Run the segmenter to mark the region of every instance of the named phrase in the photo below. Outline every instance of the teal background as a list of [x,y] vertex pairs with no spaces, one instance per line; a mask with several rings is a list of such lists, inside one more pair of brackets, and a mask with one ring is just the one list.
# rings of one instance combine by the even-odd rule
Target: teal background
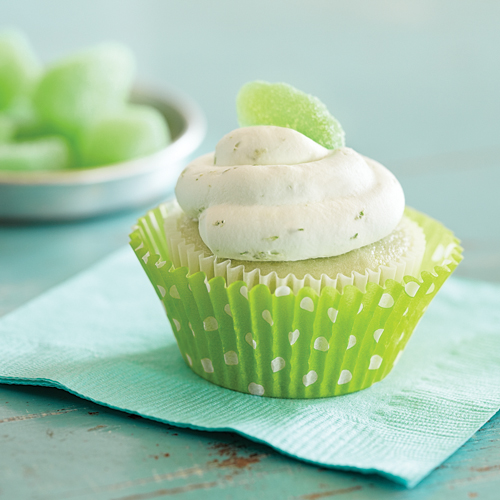
[[[249,80],[285,81],[321,98],[346,129],[347,144],[389,166],[402,182],[409,205],[429,213],[454,230],[465,246],[465,259],[458,269],[457,275],[500,282],[500,232],[498,187],[500,183],[500,58],[500,3],[496,1],[367,0],[341,1],[226,0],[198,1],[65,1],[3,0],[0,4],[1,25],[16,26],[26,31],[44,62],[74,49],[112,38],[129,44],[138,56],[140,81],[181,89],[192,96],[203,108],[208,118],[208,135],[199,152],[209,152],[221,136],[237,126],[233,102],[240,85]],[[345,498],[496,498],[500,481],[500,421],[498,416],[415,490],[408,492],[347,473],[327,472],[282,457],[230,435],[213,435],[173,429],[104,409],[52,389],[0,387],[0,498],[53,498],[57,485],[71,485],[79,498],[93,498],[93,476],[103,473],[110,488],[105,498],[256,498],[318,498],[341,495]],[[32,225],[0,224],[0,314],[5,314],[126,243],[130,226],[141,213],[132,212],[76,223]],[[233,457],[228,467],[233,483],[222,485],[214,475],[212,462],[223,449]],[[255,453],[270,453],[269,462],[238,467],[238,455]],[[143,481],[127,483],[133,469]]]

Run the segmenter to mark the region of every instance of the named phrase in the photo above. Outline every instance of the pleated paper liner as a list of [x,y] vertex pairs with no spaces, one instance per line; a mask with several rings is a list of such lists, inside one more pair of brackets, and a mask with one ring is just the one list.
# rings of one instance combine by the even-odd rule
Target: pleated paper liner
[[310,287],[319,294],[325,286],[337,288],[341,293],[346,285],[354,285],[364,293],[368,282],[376,283],[383,285],[387,279],[394,279],[400,283],[405,275],[418,277],[421,269],[422,259],[425,249],[425,237],[421,228],[417,226],[421,234],[422,243],[417,239],[412,249],[403,254],[398,260],[392,261],[373,270],[367,268],[364,273],[352,272],[349,277],[339,273],[334,276],[328,276],[324,274],[317,278],[307,274],[300,279],[293,274],[279,276],[275,271],[264,275],[258,268],[246,272],[244,265],[234,266],[231,260],[225,259],[219,260],[211,253],[206,254],[192,243],[187,243],[177,225],[182,212],[179,206],[175,201],[164,205],[168,215],[164,223],[170,260],[175,268],[187,267],[190,275],[200,271],[204,272],[208,280],[216,276],[222,276],[228,285],[238,281],[244,281],[249,289],[259,283],[268,286],[273,293],[277,287],[289,287],[295,294],[305,286]]
[[425,233],[427,244],[421,267],[421,279],[405,275],[400,282],[388,278],[383,285],[368,281],[365,292],[353,285],[343,286],[342,292],[332,286],[323,286],[319,292],[306,285],[295,293],[287,286],[279,286],[272,294],[270,286],[258,283],[250,288],[244,281],[236,281],[227,286],[224,276],[216,276],[208,280],[203,270],[190,275],[187,267],[174,268],[169,256],[167,239],[163,227],[168,205],[160,205],[138,221],[131,236],[131,244],[165,308],[183,358],[195,373],[213,383],[237,391],[264,396],[286,398],[317,398],[351,393],[368,387],[384,378],[399,359],[414,329],[431,300],[462,259],[462,249],[452,232],[433,219],[414,210],[407,209],[406,215],[419,224]]

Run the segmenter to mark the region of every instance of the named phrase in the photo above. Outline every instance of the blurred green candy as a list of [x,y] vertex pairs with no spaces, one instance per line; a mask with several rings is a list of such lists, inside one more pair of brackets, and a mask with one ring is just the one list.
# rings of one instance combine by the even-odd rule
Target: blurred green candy
[[36,112],[30,99],[27,98],[17,99],[14,105],[10,106],[3,114],[11,120],[15,125],[15,133],[12,139],[17,141],[18,140],[32,139],[38,137],[57,134],[57,132],[48,124],[42,121]]
[[120,108],[128,97],[134,76],[135,64],[133,55],[128,48],[116,43],[106,43],[74,54],[62,59],[48,68],[42,77],[34,95],[34,103],[40,117],[62,133],[76,135],[79,131],[105,114]]
[[57,170],[67,168],[71,165],[71,152],[67,142],[64,138],[56,136],[50,136],[34,140],[12,143],[0,144],[0,170],[19,171],[38,171]]
[[157,151],[166,146],[170,141],[170,133],[163,115],[153,107],[138,105],[131,105],[120,112],[104,117],[86,130],[82,136],[80,154],[82,163],[87,166],[96,166],[116,163],[147,155]]
[[320,100],[297,89],[290,85],[283,83],[270,83],[262,81],[256,81],[245,84],[239,91],[236,103],[238,120],[241,127],[261,125],[271,125],[289,128],[296,130],[328,149],[336,149],[345,145],[345,134],[340,124],[329,112],[326,107]]
[[19,98],[28,94],[32,91],[41,70],[41,66],[34,54],[26,38],[20,33],[13,30],[0,32],[0,109],[3,110],[7,108]]
[[16,126],[13,120],[8,116],[0,114],[0,144],[11,141],[13,138],[16,131]]

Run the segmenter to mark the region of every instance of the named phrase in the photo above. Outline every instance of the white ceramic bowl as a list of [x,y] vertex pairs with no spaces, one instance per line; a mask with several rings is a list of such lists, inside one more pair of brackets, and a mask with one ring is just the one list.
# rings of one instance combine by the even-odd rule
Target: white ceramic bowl
[[0,171],[0,219],[9,220],[65,220],[89,217],[128,208],[140,207],[165,197],[172,192],[177,178],[187,159],[201,143],[204,137],[206,128],[204,115],[196,104],[184,95],[170,91],[157,92],[142,90],[135,90],[132,97],[132,102],[154,106],[165,116],[171,131],[172,143],[163,149],[148,156],[121,163],[88,169],[81,168],[62,171],[30,172],[20,172]]

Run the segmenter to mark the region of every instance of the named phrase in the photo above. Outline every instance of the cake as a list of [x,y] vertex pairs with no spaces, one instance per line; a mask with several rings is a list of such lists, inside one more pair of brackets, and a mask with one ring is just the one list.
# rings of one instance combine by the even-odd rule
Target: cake
[[435,220],[405,206],[403,190],[394,175],[382,165],[345,146],[343,128],[320,101],[288,85],[253,82],[243,87],[236,101],[241,127],[227,134],[219,142],[214,151],[193,161],[182,173],[176,187],[177,201],[162,205],[141,219],[131,238],[132,245],[164,305],[182,355],[190,369],[207,380],[230,389],[262,396],[294,398],[316,398],[355,392],[383,379],[397,362],[411,334],[432,297],[462,259],[459,245],[452,233]]

